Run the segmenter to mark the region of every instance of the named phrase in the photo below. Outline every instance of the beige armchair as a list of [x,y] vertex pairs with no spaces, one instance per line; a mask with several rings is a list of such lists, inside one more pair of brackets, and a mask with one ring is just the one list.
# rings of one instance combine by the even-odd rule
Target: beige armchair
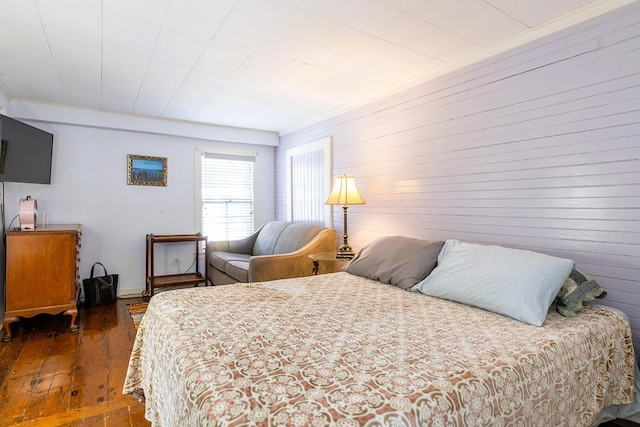
[[218,285],[242,282],[256,282],[312,275],[312,262],[308,256],[312,253],[336,251],[336,231],[318,225],[277,221],[273,221],[264,225],[252,235],[243,239],[227,241],[212,241],[208,242],[209,252],[209,278],[212,284]]

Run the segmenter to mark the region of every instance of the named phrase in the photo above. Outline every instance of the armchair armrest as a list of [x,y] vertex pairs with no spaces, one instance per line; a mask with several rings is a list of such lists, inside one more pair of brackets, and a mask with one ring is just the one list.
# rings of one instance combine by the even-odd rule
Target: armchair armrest
[[259,229],[249,236],[241,239],[221,241],[208,241],[208,247],[210,253],[215,251],[222,252],[238,253],[243,254],[252,255],[255,242],[262,228]]
[[249,264],[248,278],[249,282],[258,282],[286,278],[308,276],[313,275],[313,266],[309,255],[313,253],[335,251],[336,249],[336,231],[333,229],[325,229],[320,232],[306,245],[296,251],[284,254],[264,255],[251,257]]

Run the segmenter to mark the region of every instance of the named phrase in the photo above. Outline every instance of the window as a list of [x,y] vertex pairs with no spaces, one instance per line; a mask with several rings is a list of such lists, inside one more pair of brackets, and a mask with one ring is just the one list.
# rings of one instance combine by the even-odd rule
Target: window
[[253,232],[254,218],[253,184],[255,158],[248,156],[228,155],[203,152],[201,160],[201,205],[202,233],[207,236],[209,241],[237,239],[248,236]]

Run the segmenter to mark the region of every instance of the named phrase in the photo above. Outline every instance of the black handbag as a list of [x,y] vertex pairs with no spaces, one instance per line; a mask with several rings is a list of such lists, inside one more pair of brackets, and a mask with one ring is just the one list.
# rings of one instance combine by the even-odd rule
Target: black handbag
[[[109,274],[103,264],[99,262],[95,262],[91,268],[90,279],[83,279],[84,301],[84,306],[94,306],[108,303],[116,301],[117,297],[118,274]],[[104,271],[104,276],[94,277],[94,269],[97,264],[102,267]]]

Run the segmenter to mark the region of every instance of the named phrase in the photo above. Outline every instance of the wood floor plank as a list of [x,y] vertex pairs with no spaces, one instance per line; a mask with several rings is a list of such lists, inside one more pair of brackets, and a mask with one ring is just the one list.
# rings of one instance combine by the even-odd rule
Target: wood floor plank
[[[121,393],[135,332],[127,307],[127,301],[119,301],[115,304],[80,309],[78,317],[79,332],[74,334],[68,331],[68,316],[38,316],[12,324],[13,339],[0,345],[0,426],[117,426],[134,426],[147,427],[151,424],[144,419],[145,406],[132,397]],[[130,302],[141,302],[140,298]]]
[[[58,361],[47,358],[59,335],[61,321],[67,320],[64,316],[40,315],[30,319],[25,319],[11,325],[15,332],[14,338],[8,343],[2,343],[11,347],[20,348],[20,352],[6,353],[15,356],[12,368],[7,374],[0,393],[4,397],[5,393],[10,394],[2,408],[0,414],[13,422],[19,422],[29,418],[38,416],[43,397],[48,394],[55,372]],[[23,343],[17,346],[13,343]]]
[[19,376],[27,374],[38,375],[40,372],[46,360],[45,356],[50,348],[55,337],[56,326],[51,324],[55,322],[55,316],[45,315],[40,315],[35,319],[28,319],[24,321],[26,326],[30,327],[29,336],[24,345],[11,374]]
[[[83,418],[83,419],[74,423],[78,426],[89,427],[103,427],[107,426],[105,415],[106,414],[102,413],[88,418]],[[119,424],[111,424],[115,426]]]
[[25,414],[25,419],[35,419],[65,411],[68,407],[69,399],[70,373],[63,373],[59,374],[50,374],[46,376],[41,376],[39,383],[33,391],[33,395]]
[[2,342],[0,345],[0,384],[3,384],[6,380],[8,376],[13,370],[13,368],[24,346],[26,339],[22,339],[14,337],[10,342]]
[[23,421],[26,409],[31,399],[31,389],[32,377],[29,375],[21,376],[10,376],[5,382],[0,390],[0,397],[5,404],[0,405],[0,419],[6,420],[7,425]]
[[144,404],[138,404],[129,407],[130,419],[132,427],[144,427],[149,426],[150,423],[145,419],[145,408]]
[[108,354],[109,375],[108,382],[108,398],[109,400],[122,398],[122,391],[130,356],[133,337],[127,340],[123,339],[123,335],[129,335],[129,331],[134,331],[133,323],[126,307],[120,304],[120,310],[117,305],[112,305],[108,308],[110,311],[108,328],[105,332],[105,337]]
[[[144,405],[138,403],[134,398],[124,400],[121,400],[118,404],[114,404],[107,402],[101,404],[70,410],[63,413],[37,419],[14,424],[7,424],[8,426],[17,427],[23,427],[27,426],[38,427],[46,427],[66,425],[80,425],[84,427],[91,425],[97,420],[105,420],[105,414],[126,409],[130,414],[132,406],[141,406],[144,413]],[[145,427],[150,426],[149,422],[145,420],[146,424],[139,424]],[[115,424],[113,425],[119,427],[119,425]]]
[[70,408],[73,409],[105,402],[107,397],[108,370],[104,329],[104,310],[102,306],[85,309],[88,313],[85,319],[84,328],[81,332],[81,337],[78,349],[77,362],[73,385],[74,391],[70,400]]
[[38,378],[38,382],[33,391],[33,397],[26,412],[26,419],[38,418],[64,411],[68,408],[71,383],[75,369],[76,352],[71,350],[77,347],[79,340],[78,334],[63,330],[63,332],[58,334],[49,349],[45,362]]
[[127,427],[131,426],[129,410],[128,406],[104,414],[105,425],[110,426],[118,426]]

